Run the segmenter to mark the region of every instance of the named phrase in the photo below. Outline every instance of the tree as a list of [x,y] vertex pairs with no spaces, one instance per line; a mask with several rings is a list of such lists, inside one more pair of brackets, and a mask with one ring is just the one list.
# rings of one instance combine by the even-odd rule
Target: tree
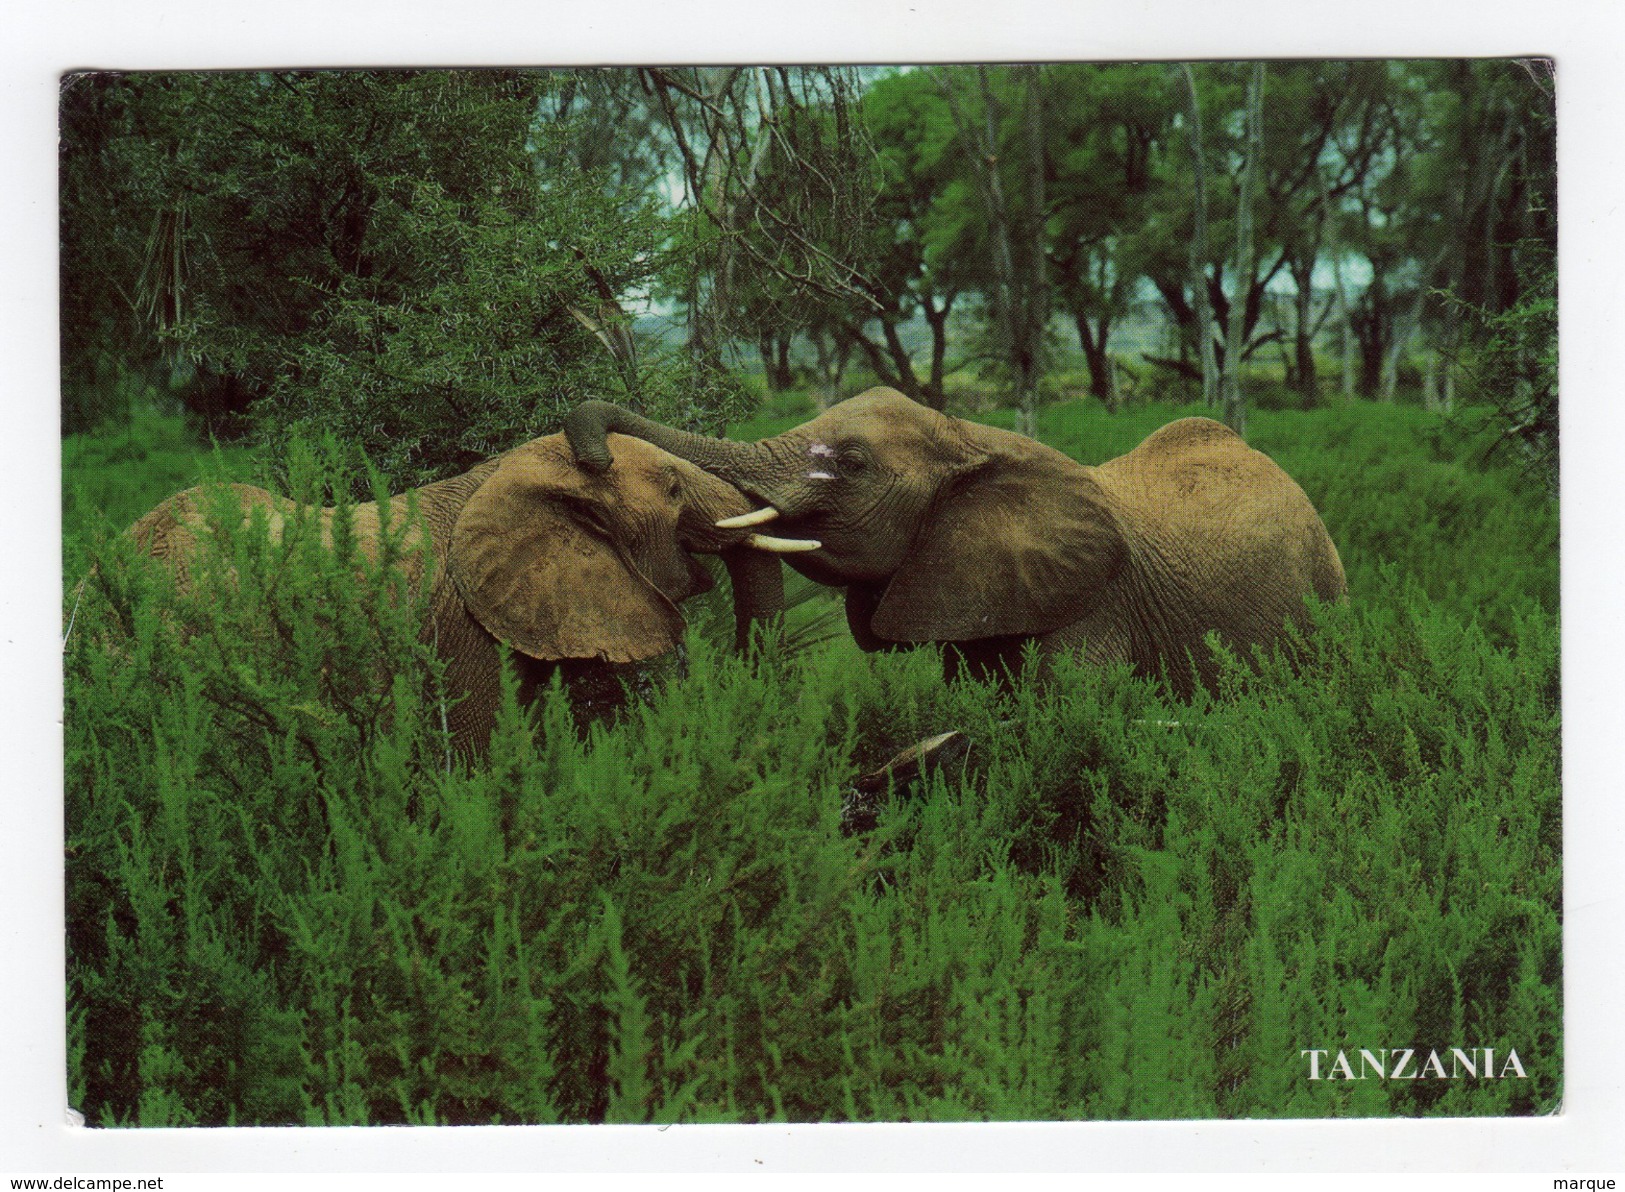
[[158,342],[147,330],[151,311],[142,311],[137,297],[138,279],[147,263],[177,268],[177,261],[159,262],[147,249],[149,242],[178,243],[157,228],[160,215],[146,191],[145,174],[126,153],[142,117],[140,87],[127,76],[105,72],[72,76],[61,91],[59,148],[61,355],[64,433],[84,431],[114,412],[108,401],[126,375],[157,377],[162,369]]
[[[875,81],[864,95],[859,114],[878,155],[880,182],[876,206],[878,224],[868,243],[863,274],[869,283],[868,304],[845,308],[844,335],[861,350],[879,380],[937,409],[943,406],[949,318],[966,285],[964,262],[969,252],[947,194],[957,171],[956,130],[939,86],[928,71],[891,74]],[[932,336],[927,378],[921,380],[898,328],[917,315],[925,320]],[[879,330],[879,342],[868,332],[871,324]]]
[[1037,393],[1050,305],[1045,249],[1046,209],[1042,66],[941,68],[935,76],[960,136],[963,164],[978,197],[987,232],[987,281],[982,289],[990,307],[992,337],[1013,379],[1021,433],[1035,434]]
[[1057,65],[1047,69],[1045,106],[1047,226],[1047,255],[1057,305],[1065,310],[1077,333],[1095,396],[1111,410],[1118,405],[1114,369],[1108,346],[1115,322],[1127,312],[1143,270],[1143,229],[1148,198],[1155,183],[1154,162],[1168,128],[1173,102],[1165,71],[1160,66],[1126,65]]
[[[1262,99],[1264,64],[1258,61],[1253,67],[1247,95],[1245,149],[1237,185],[1237,203],[1234,277],[1239,288],[1253,280],[1255,246],[1253,224],[1254,189],[1261,166],[1262,140]],[[1246,408],[1240,373],[1245,331],[1246,309],[1238,294],[1232,301],[1226,335],[1226,351],[1220,381],[1221,409],[1225,423],[1240,436],[1246,433]]]
[[873,221],[874,157],[852,113],[859,83],[854,72],[830,68],[649,68],[640,72],[675,149],[684,187],[682,202],[694,216],[682,222],[689,253],[673,287],[689,312],[689,350],[698,372],[709,375],[723,372],[723,351],[730,341],[803,325],[810,305],[867,301],[869,285],[856,266]]
[[1211,315],[1205,273],[1209,247],[1207,212],[1207,183],[1200,98],[1191,64],[1185,63],[1182,68],[1190,105],[1189,133],[1194,186],[1193,225],[1190,253],[1190,286],[1195,298],[1194,321],[1199,353],[1201,381],[1204,405],[1211,409],[1218,406],[1218,370],[1212,335],[1208,331]]
[[[559,146],[568,128],[537,122],[539,100],[560,84],[557,76],[517,71],[353,72],[119,75],[114,105],[103,82],[76,78],[64,95],[65,137],[87,172],[127,178],[128,201],[112,212],[98,205],[89,180],[64,193],[65,240],[79,245],[85,229],[116,230],[145,245],[142,262],[117,258],[114,282],[141,317],[141,340],[189,364],[203,380],[187,399],[217,432],[251,418],[262,434],[277,440],[307,426],[354,439],[397,481],[416,484],[456,472],[550,423],[584,397],[622,392],[665,413],[692,392],[668,371],[633,369],[608,351],[617,296],[646,282],[661,263],[666,224],[647,199],[618,192],[609,176],[577,169]],[[70,292],[83,293],[82,249],[69,257]]]

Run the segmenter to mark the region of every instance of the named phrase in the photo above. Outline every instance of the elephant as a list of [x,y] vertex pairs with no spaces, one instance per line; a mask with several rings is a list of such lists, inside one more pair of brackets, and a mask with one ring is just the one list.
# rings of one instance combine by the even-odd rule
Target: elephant
[[605,402],[585,401],[567,416],[564,430],[583,469],[598,473],[613,457],[612,431],[646,440],[715,474],[762,503],[752,514],[724,520],[725,529],[764,525],[805,547],[785,560],[814,581],[845,588],[846,614],[855,642],[866,651],[943,642],[947,675],[1013,676],[1029,641],[1047,658],[1066,651],[1091,664],[1127,663],[1138,674],[1164,678],[1181,697],[1215,683],[1219,665],[1204,638],[1211,631],[1239,654],[1285,640],[1288,626],[1308,624],[1307,597],[1330,603],[1346,599],[1346,582],[1336,547],[1307,495],[1279,466],[1220,423],[1196,416],[1170,422],[1120,457],[1089,467],[1029,437],[948,416],[884,387],[852,396],[795,429],[750,444],[676,431]]
[[[444,661],[447,692],[460,697],[446,718],[455,749],[476,757],[486,750],[499,702],[501,642],[512,649],[523,701],[533,699],[559,669],[573,690],[620,692],[617,667],[661,656],[680,642],[686,625],[677,604],[712,587],[711,575],[689,552],[717,554],[727,566],[735,597],[736,645],[744,649],[755,626],[782,613],[783,585],[775,538],[723,524],[752,508],[740,492],[699,468],[632,437],[614,441],[615,465],[594,475],[580,471],[562,434],[536,438],[459,476],[416,489],[417,522],[408,535],[427,532],[433,564],[423,632]],[[209,490],[194,487],[166,500],[129,529],[139,549],[165,562],[181,584],[204,533]],[[262,507],[273,535],[278,535],[294,503],[254,486],[232,485],[246,518]],[[380,507],[376,503],[353,506],[352,525],[357,546],[376,562],[381,530]],[[424,581],[422,539],[398,562],[414,585]],[[321,510],[324,538],[329,542],[334,509]]]

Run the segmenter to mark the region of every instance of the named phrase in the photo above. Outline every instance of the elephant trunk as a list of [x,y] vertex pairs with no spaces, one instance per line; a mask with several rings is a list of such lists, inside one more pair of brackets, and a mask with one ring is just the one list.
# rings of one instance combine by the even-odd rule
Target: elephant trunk
[[750,470],[751,446],[668,427],[608,402],[593,400],[582,403],[564,418],[563,429],[578,463],[584,470],[597,474],[607,471],[613,461],[606,438],[609,433],[620,433],[648,442],[737,486]]
[[727,569],[731,582],[736,624],[736,646],[741,652],[749,648],[757,625],[768,630],[781,622],[784,606],[784,593],[782,569],[778,559],[771,554],[739,546],[722,552],[721,557]]
[[[718,522],[724,528],[735,529],[761,525],[778,517],[792,518],[805,510],[808,490],[796,483],[808,472],[817,472],[822,462],[803,456],[800,436],[794,431],[749,444],[675,429],[603,401],[592,400],[579,405],[564,419],[564,432],[580,466],[591,473],[607,470],[613,460],[606,437],[613,432],[641,439],[694,464],[762,503],[762,509]],[[815,548],[805,540],[782,540],[759,534],[754,536],[759,549],[787,553]]]

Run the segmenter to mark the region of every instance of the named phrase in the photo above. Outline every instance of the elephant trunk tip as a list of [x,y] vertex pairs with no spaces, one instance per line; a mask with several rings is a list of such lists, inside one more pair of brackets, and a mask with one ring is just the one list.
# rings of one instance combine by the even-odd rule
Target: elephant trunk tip
[[621,412],[617,407],[603,401],[589,401],[583,403],[566,415],[562,428],[579,468],[596,476],[607,472],[614,462],[606,438]]

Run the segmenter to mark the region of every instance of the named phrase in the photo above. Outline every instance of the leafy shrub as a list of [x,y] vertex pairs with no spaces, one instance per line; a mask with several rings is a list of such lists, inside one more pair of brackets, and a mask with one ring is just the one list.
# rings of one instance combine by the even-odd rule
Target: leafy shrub
[[[1220,694],[1182,702],[1129,673],[1058,663],[1044,685],[943,684],[934,650],[862,656],[845,640],[749,661],[727,654],[701,620],[687,642],[687,665],[614,723],[579,732],[559,689],[529,718],[507,698],[488,762],[472,768],[445,754],[434,665],[398,580],[298,530],[271,545],[254,525],[220,532],[221,553],[178,595],[120,541],[101,542],[66,659],[71,1098],[95,1124],[1063,1119],[1550,1112],[1562,1096],[1558,636],[1552,612],[1528,590],[1485,614],[1486,587],[1409,573],[1420,560],[1469,566],[1499,547],[1462,514],[1446,547],[1392,537],[1377,516],[1382,486],[1468,484],[1472,445],[1420,418],[1384,427],[1320,411],[1278,433],[1303,439],[1303,470],[1358,565],[1355,600],[1324,610],[1296,658],[1233,659]],[[1308,1082],[1302,1047],[1516,1047],[1528,1080]],[[972,739],[969,763],[893,794],[871,833],[842,834],[844,787],[907,745],[951,726]],[[1042,428],[1075,445],[1096,428],[1076,407],[1051,407]],[[307,500],[352,488],[347,477],[296,466]],[[1469,491],[1483,511],[1517,504],[1497,472]],[[1423,464],[1338,488],[1388,450]],[[1538,559],[1503,572],[1510,589],[1541,575]]]

